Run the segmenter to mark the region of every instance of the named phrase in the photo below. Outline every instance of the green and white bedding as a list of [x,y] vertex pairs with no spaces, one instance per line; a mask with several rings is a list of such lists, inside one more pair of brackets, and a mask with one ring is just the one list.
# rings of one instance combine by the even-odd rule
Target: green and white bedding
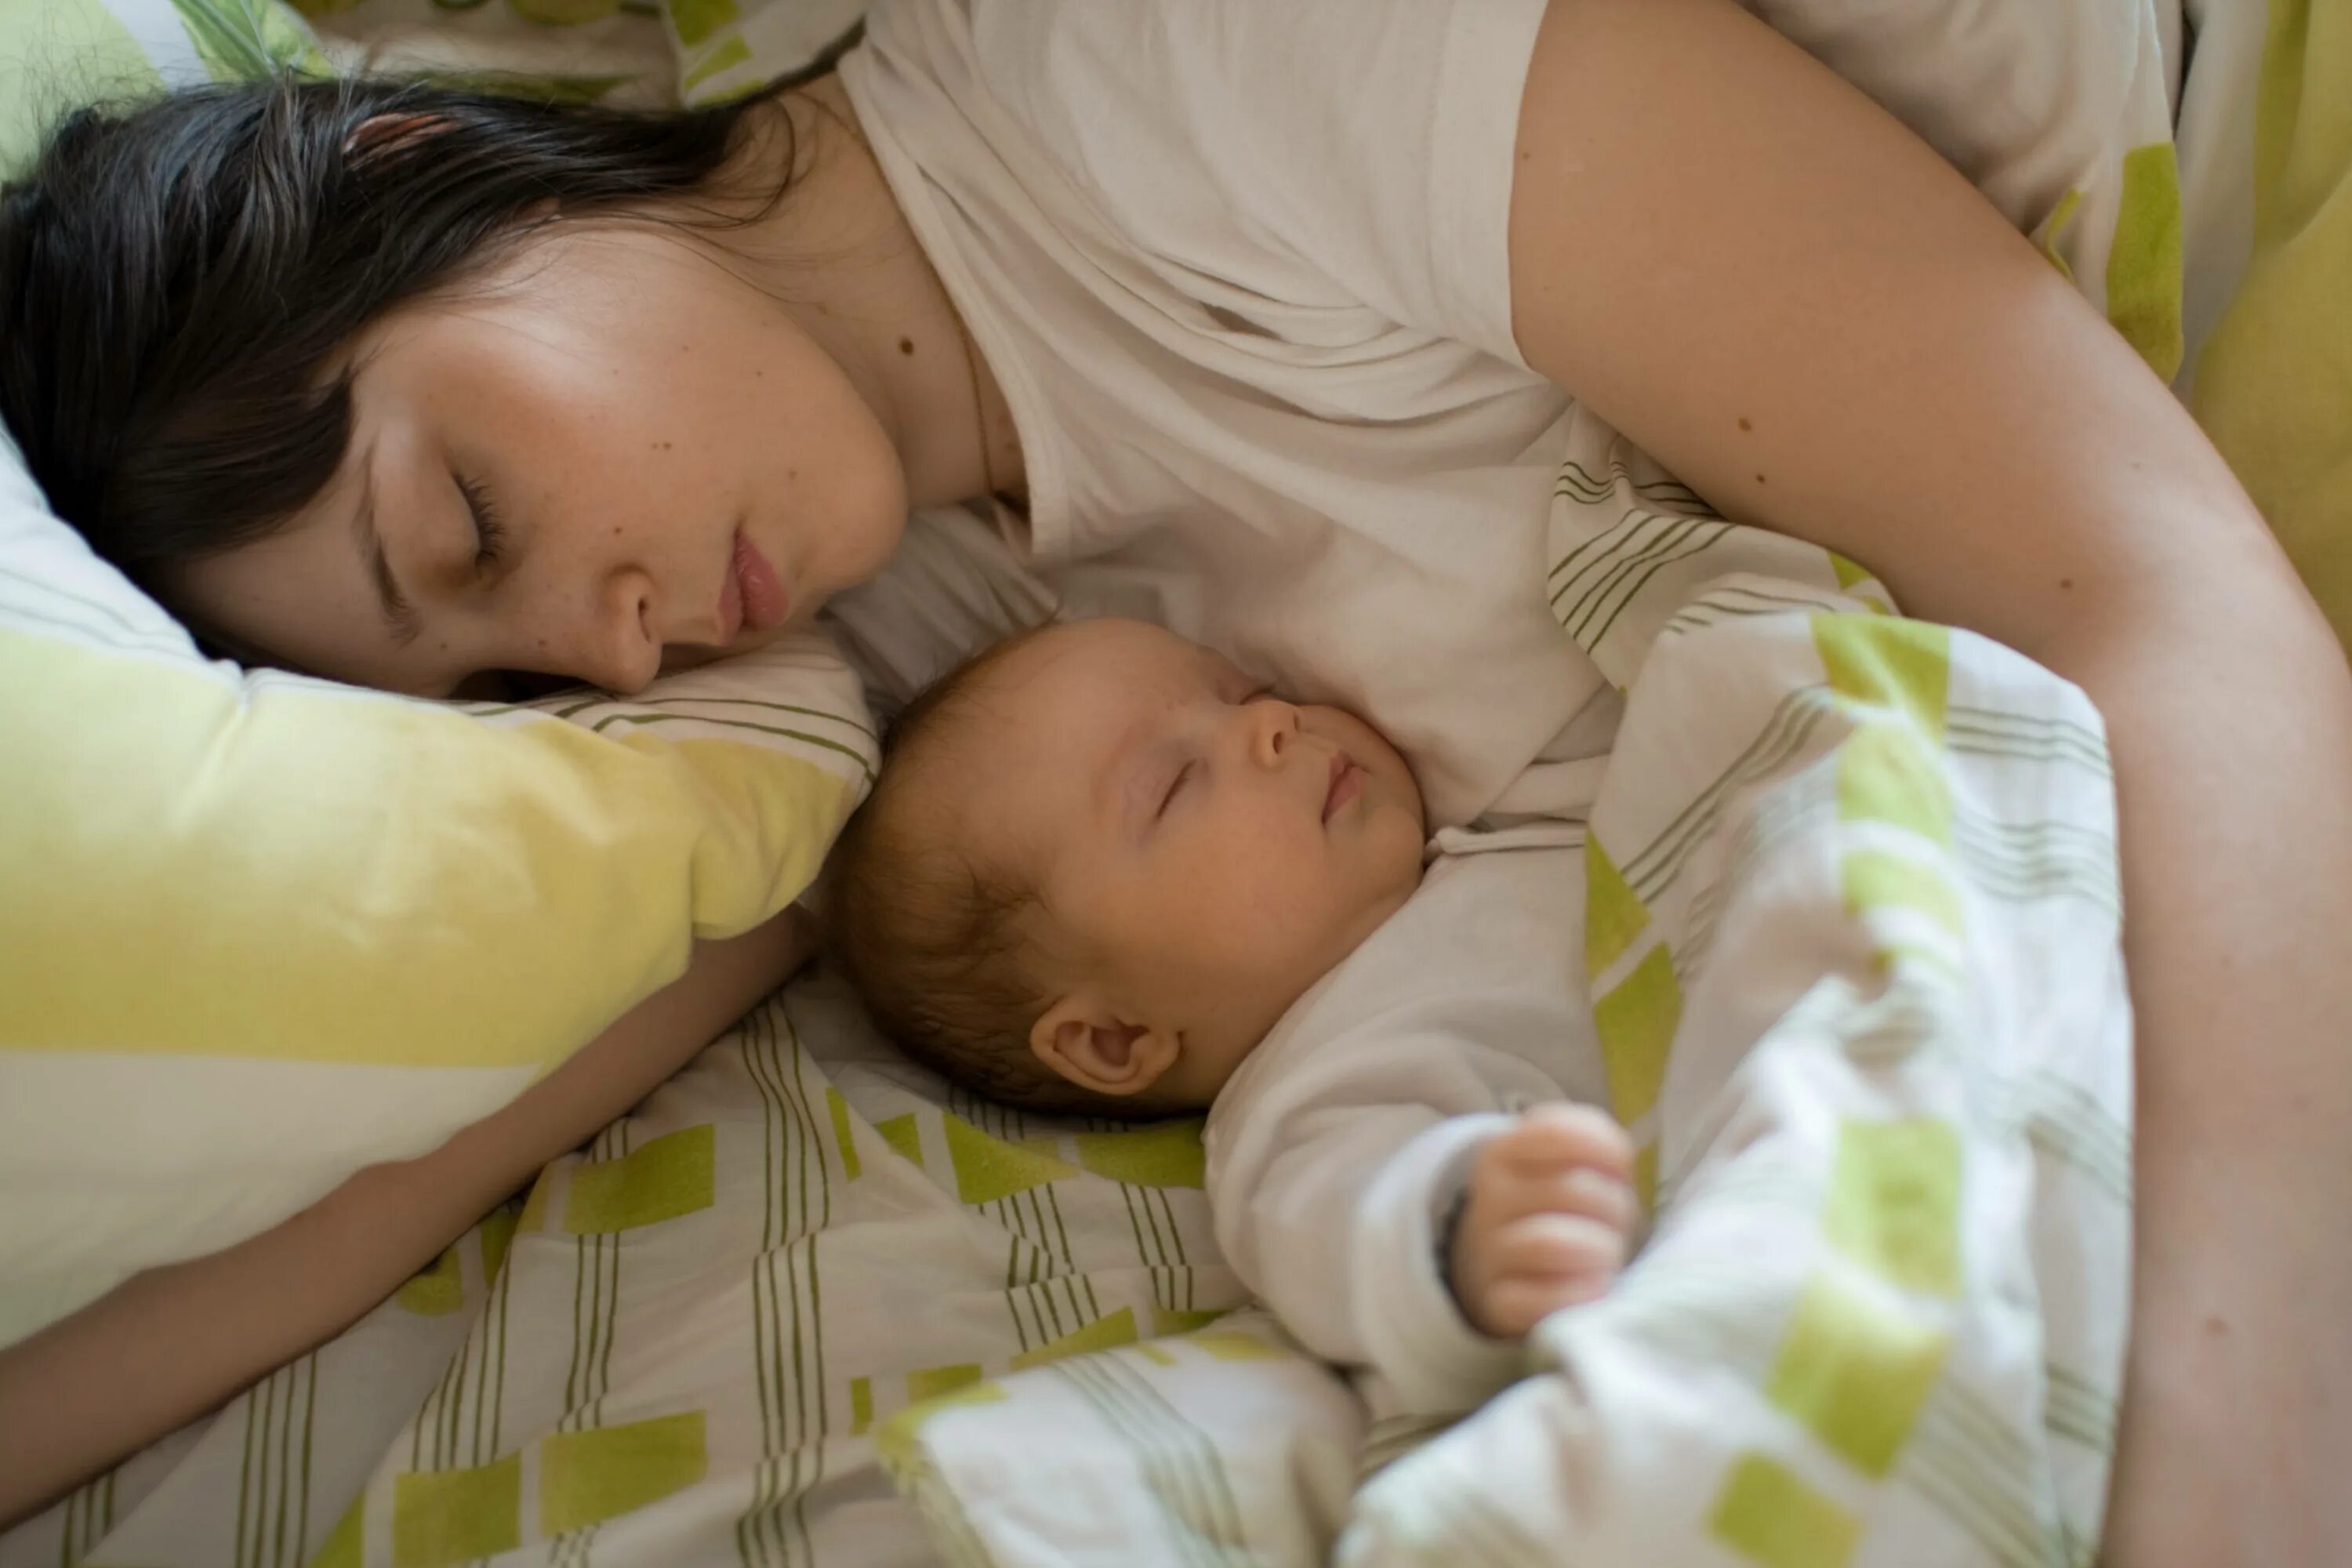
[[[1196,1123],[1120,1130],[1030,1119],[951,1095],[874,1037],[837,987],[820,975],[792,985],[580,1154],[567,1157],[355,1329],[0,1542],[0,1563],[434,1565],[495,1557],[506,1562],[882,1565],[935,1561],[929,1535],[877,1462],[919,1402],[985,1396],[984,1377],[1168,1334],[1130,1365],[1213,1392],[1246,1384],[1258,1403],[1240,1437],[1278,1485],[1318,1486],[1326,1518],[1345,1492],[1357,1416],[1340,1387],[1309,1363],[1282,1360],[1274,1336],[1214,1321],[1243,1298],[1210,1243]],[[1171,1466],[1190,1487],[1235,1487],[1259,1518],[1304,1517],[1231,1467],[1132,1373],[1089,1357],[1066,1386],[1139,1447],[1095,1443],[1093,1479],[1048,1476],[998,1455],[1021,1479],[1116,1511],[1142,1464]]]
[[[1518,1561],[1507,1531],[1554,1540],[1570,1490],[1544,1484],[1595,1453],[1583,1377],[1598,1341],[1632,1335],[1703,1364],[1727,1403],[1718,1460],[1687,1485],[1676,1548],[1798,1566],[1860,1562],[1898,1542],[1920,1562],[2082,1560],[2112,1439],[2115,1344],[2087,1331],[2031,1369],[2022,1326],[2085,1322],[2112,1283],[2129,1119],[2115,1084],[2072,1063],[2040,1082],[1932,1084],[1905,1111],[2008,1126],[1994,1168],[2063,1193],[2096,1244],[2079,1276],[1994,1335],[1960,1331],[2021,1276],[1983,1263],[1977,1209],[1958,1213],[1956,1247],[1870,1220],[1855,1250],[1840,1164],[1756,1173],[1741,1241],[1786,1243],[1769,1269],[1709,1271],[1710,1231],[1664,1228],[1624,1307],[1540,1335],[1522,1392],[1454,1434],[1371,1430],[1341,1381],[1289,1351],[1213,1256],[1190,1128],[1134,1131],[1028,1119],[960,1099],[887,1049],[822,973],[795,983],[580,1155],[567,1157],[354,1330],[0,1540],[0,1564],[864,1563],[1279,1563],[1318,1562],[1348,1520],[1358,1468],[1396,1458],[1360,1498],[1347,1549],[1361,1561]],[[2237,276],[2327,255],[2346,161],[2322,90],[2281,109],[2283,84],[2336,80],[2347,8],[2330,0],[2189,5],[2211,47],[2185,87],[2178,156],[2145,151],[2146,77],[2044,211],[2015,214],[2106,306],[2153,300],[2116,318],[2160,369],[2176,333],[2184,386],[2236,294]],[[1843,911],[1861,931],[1894,930],[1886,973],[1938,973],[1954,880],[1969,942],[2030,906],[2096,911],[2113,873],[2095,823],[2038,837],[1958,789],[1948,844],[1911,818],[1868,828],[1905,837],[1904,874],[1860,878],[1897,912]],[[1697,886],[1758,888],[1768,861],[1813,840],[1780,826],[1765,788],[1721,819],[1706,874],[1651,906],[1606,973],[1630,981],[1657,951],[1682,996],[1737,900],[1686,900]],[[1648,1030],[1654,1103],[1637,1115],[1663,1194],[1715,1168],[1705,1116],[1676,1125],[1673,1106],[1706,1099],[1655,999],[1625,1009]],[[1879,1070],[1828,1046],[1843,1025],[1803,1009],[1754,1048],[1776,1071],[1831,1073],[1822,1103],[1848,1106]],[[1949,1163],[1932,1134],[1857,1154],[1864,1188],[1930,1219],[1948,1210]],[[1561,1462],[1500,1497],[1473,1460],[1521,1423]],[[2054,696],[2037,766],[2088,777],[2091,726]],[[2324,326],[2299,363],[2324,367],[2352,331],[2340,292],[2264,319]],[[2200,238],[2232,202],[2246,216],[2208,248],[2241,247],[2230,288],[2200,305]],[[1955,757],[1971,650],[1945,643],[1944,767],[1977,767]],[[1945,1061],[1951,1016],[1929,1005],[1888,1035],[1918,1060]],[[719,52],[750,11],[728,4],[689,46],[680,0],[666,13],[682,47]],[[2273,221],[2257,243],[2250,160],[2261,126]],[[1873,591],[1839,563],[1797,571],[1811,595]],[[1646,827],[1599,828],[1629,889]],[[1887,709],[1927,733],[1910,653]],[[2104,8],[2116,26],[2161,29],[2179,19],[2159,5]],[[2123,242],[2082,196],[2063,223],[2064,193],[2105,182]],[[2257,357],[2231,392],[2261,429]],[[1959,1293],[1916,1287],[1958,1253]],[[2306,445],[2352,450],[2352,414]],[[2184,318],[2179,258],[2184,228],[2191,266]],[[1819,811],[1793,774],[1773,786]],[[2025,883],[1986,869],[2038,863]],[[2312,172],[2336,147],[2336,184]]]
[[0,178],[28,160],[47,125],[61,112],[79,104],[130,99],[156,89],[250,76],[285,68],[326,69],[326,57],[300,17],[279,0],[10,0],[0,7]]
[[1530,1339],[1530,1375],[1446,1434],[1373,1477],[1355,1503],[1338,1556],[1346,1564],[1752,1563],[1766,1568],[2090,1563],[2103,1516],[2130,1289],[2131,1024],[2122,964],[2113,783],[2098,716],[2080,691],[1982,637],[1897,617],[1863,571],[1811,545],[1706,517],[1664,473],[1580,410],[1554,503],[1549,586],[1562,625],[1628,698],[1586,830],[1584,962],[1614,1112],[1633,1132],[1657,1226],[1606,1299],[1549,1318]]
[[677,70],[662,8],[647,0],[299,0],[298,7],[311,19],[330,59],[339,70],[385,71],[569,100],[653,107],[677,103]]
[[2201,55],[2183,94],[2180,135],[2191,355],[2179,384],[2192,409],[2237,472],[2347,647],[2352,647],[2352,6],[2343,0],[2191,1]]

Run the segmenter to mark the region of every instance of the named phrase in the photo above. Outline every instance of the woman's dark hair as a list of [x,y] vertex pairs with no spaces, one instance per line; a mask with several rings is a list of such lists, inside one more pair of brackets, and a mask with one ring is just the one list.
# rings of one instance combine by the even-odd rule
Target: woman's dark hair
[[[135,580],[266,534],[322,490],[341,462],[350,436],[349,377],[326,374],[338,350],[387,310],[466,280],[552,213],[634,212],[687,223],[742,221],[697,203],[744,141],[745,115],[768,94],[713,110],[647,113],[458,91],[388,79],[289,78],[178,92],[123,111],[83,110],[62,121],[27,174],[0,190],[0,415],[55,509]],[[781,199],[794,163],[786,115],[776,115],[781,147],[766,204]]]

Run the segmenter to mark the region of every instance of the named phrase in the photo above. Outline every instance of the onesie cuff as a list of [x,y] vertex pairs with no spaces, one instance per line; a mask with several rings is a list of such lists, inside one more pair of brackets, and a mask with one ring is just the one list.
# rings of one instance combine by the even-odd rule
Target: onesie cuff
[[1509,1124],[1499,1113],[1451,1117],[1426,1129],[1383,1163],[1356,1205],[1352,1275],[1346,1284],[1354,1295],[1370,1364],[1391,1384],[1408,1412],[1417,1415],[1446,1414],[1473,1408],[1523,1373],[1527,1359],[1522,1342],[1494,1339],[1475,1330],[1461,1313],[1438,1256],[1438,1238],[1446,1216],[1465,1185],[1476,1147]]

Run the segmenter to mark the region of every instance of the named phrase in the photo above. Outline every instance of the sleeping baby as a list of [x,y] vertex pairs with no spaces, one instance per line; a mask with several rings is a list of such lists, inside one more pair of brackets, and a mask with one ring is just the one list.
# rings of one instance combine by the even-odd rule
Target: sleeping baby
[[[1309,1352],[1358,1372],[1378,1468],[1347,1503],[1345,1558],[1437,1568],[1494,1552],[1596,1563],[1779,1561],[1791,1540],[1861,1566],[2090,1555],[2102,1517],[2129,1309],[2132,1031],[2122,956],[2114,785],[2098,715],[2084,695],[2008,648],[1892,613],[1883,584],[1813,545],[1685,510],[1672,482],[1596,420],[1570,429],[1544,558],[1566,658],[1588,658],[1609,684],[1468,826],[1436,828],[1397,749],[1348,711],[1282,701],[1217,655],[1147,624],[1097,619],[1024,633],[950,676],[900,719],[878,787],[835,853],[835,945],[883,1026],[955,1079],[995,1099],[1061,1113],[1146,1116],[1207,1110],[1207,1197],[1226,1259]],[[1056,1399],[1060,1385],[1010,1379],[1007,1400]]]
[[1420,794],[1402,757],[1370,726],[1342,710],[1282,701],[1215,653],[1148,623],[1107,619],[1050,625],[995,647],[940,682],[899,720],[879,784],[835,853],[835,947],[883,1029],[951,1079],[1000,1101],[1057,1113],[1142,1117],[1209,1110],[1210,1198],[1220,1240],[1243,1279],[1321,1357],[1376,1372],[1401,1411],[1431,1414],[1467,1409],[1517,1374],[1519,1340],[1551,1311],[1602,1295],[1622,1264],[1635,1215],[1629,1139],[1590,1099],[1599,1057],[1580,969],[1584,872],[1578,829],[1560,821],[1427,840]]

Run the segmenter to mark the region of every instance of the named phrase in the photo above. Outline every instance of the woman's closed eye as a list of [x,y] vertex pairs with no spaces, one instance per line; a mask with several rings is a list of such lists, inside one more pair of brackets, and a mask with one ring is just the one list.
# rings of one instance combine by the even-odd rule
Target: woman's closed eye
[[503,563],[509,534],[493,500],[485,486],[462,475],[454,476],[470,513],[476,535],[475,570],[478,575],[489,575]]

